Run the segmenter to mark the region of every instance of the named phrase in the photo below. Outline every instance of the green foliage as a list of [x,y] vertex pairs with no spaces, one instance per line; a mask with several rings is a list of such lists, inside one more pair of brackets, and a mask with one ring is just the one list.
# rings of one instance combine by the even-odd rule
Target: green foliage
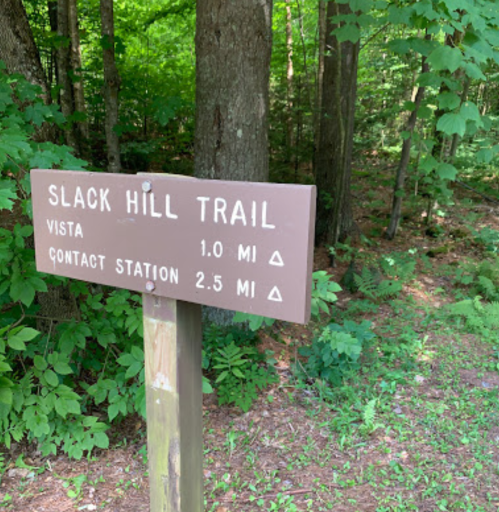
[[213,375],[214,382],[220,404],[233,404],[247,412],[258,396],[258,391],[279,380],[273,367],[275,361],[270,353],[261,354],[255,346],[259,339],[254,332],[241,329],[229,329],[211,325],[205,332],[204,338],[203,367],[209,374]]
[[376,421],[376,407],[377,399],[371,399],[366,405],[362,413],[363,424],[361,427],[361,431],[368,435],[373,433],[376,430],[384,427],[384,425]]
[[399,294],[402,289],[402,285],[399,281],[382,279],[379,271],[375,268],[370,268],[365,265],[362,269],[360,274],[355,274],[354,279],[359,291],[373,301],[378,302]]
[[[36,271],[32,245],[33,227],[29,224],[30,206],[30,183],[27,169],[34,167],[82,169],[86,163],[75,158],[66,146],[35,142],[34,135],[42,123],[56,123],[63,127],[64,119],[55,105],[47,107],[39,97],[40,89],[19,76],[9,76],[0,71],[0,209],[19,209],[15,222],[0,229],[0,303],[2,307],[0,318],[0,441],[9,448],[14,441],[36,442],[44,456],[61,450],[77,460],[96,448],[108,448],[109,440],[106,432],[110,425],[94,412],[106,411],[109,422],[119,420],[133,411],[145,415],[144,371],[143,366],[141,297],[128,292],[105,289],[97,292],[91,285],[43,275]],[[78,304],[80,318],[46,318],[48,332],[39,332],[35,327],[39,309],[35,296],[48,291],[48,285],[60,288]]]
[[485,246],[486,250],[491,253],[499,253],[499,231],[487,226],[478,231],[473,230],[473,234],[476,240],[477,241]]
[[496,254],[477,262],[470,261],[456,269],[454,277],[454,283],[461,285],[467,290],[467,297],[472,296],[479,295],[490,301],[495,301],[499,300],[499,256]]
[[499,326],[499,302],[483,303],[479,295],[473,299],[468,299],[452,304],[446,308],[451,317],[458,317],[464,319],[466,325],[471,331],[482,335],[485,337],[490,337],[497,338],[494,334]]
[[341,291],[341,286],[335,282],[331,280],[331,276],[325,271],[317,271],[313,273],[311,308],[312,315],[318,317],[322,311],[329,315],[330,311],[330,305],[334,304],[337,300],[336,292]]
[[319,379],[325,381],[334,386],[339,386],[350,373],[360,368],[359,358],[376,335],[372,331],[370,322],[364,321],[359,324],[352,321],[345,321],[343,325],[333,323],[324,328],[320,335],[314,339],[311,346],[299,348],[299,354],[307,358],[305,363],[297,368],[298,373],[314,380]]
[[[341,291],[341,286],[331,280],[331,276],[325,271],[315,271],[312,276],[311,307],[311,315],[319,318],[321,311],[330,314],[330,305],[337,301],[337,296],[335,292]],[[248,323],[249,330],[256,331],[263,326],[272,326],[275,320],[267,317],[240,312],[236,312],[233,318],[234,323]]]

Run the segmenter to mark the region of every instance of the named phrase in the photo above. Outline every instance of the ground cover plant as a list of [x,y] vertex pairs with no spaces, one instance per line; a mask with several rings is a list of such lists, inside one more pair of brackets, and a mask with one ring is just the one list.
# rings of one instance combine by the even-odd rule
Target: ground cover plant
[[37,273],[34,260],[30,172],[31,167],[100,172],[164,172],[208,178],[317,184],[318,202],[310,323],[305,327],[247,314],[229,315],[229,326],[205,324],[203,352],[205,510],[210,512],[261,511],[434,511],[497,512],[499,508],[499,247],[497,145],[499,16],[494,0],[316,0],[251,0],[236,2],[177,0],[120,1],[100,0],[1,0],[0,11],[0,508],[12,511],[144,511],[149,510],[141,297],[134,293]]

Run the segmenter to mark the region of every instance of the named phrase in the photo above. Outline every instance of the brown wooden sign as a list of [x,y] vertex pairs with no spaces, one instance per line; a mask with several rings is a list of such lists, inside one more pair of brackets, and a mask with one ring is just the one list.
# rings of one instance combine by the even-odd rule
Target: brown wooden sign
[[198,180],[158,174],[130,175],[50,170],[32,170],[31,175],[37,269],[43,272],[114,286],[176,299],[303,323],[309,320],[316,190],[314,186],[289,185]]

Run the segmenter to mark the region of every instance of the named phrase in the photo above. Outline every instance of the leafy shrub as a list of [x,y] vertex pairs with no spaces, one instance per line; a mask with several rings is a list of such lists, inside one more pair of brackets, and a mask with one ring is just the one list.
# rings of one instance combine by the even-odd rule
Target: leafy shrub
[[473,332],[487,336],[491,335],[496,338],[494,332],[499,326],[499,302],[487,303],[482,303],[480,295],[472,299],[467,299],[453,304],[447,307],[447,311],[451,317],[459,317],[465,320],[466,326]]
[[476,241],[484,245],[486,250],[491,253],[495,254],[499,252],[499,231],[493,229],[489,227],[485,227],[478,231],[474,230],[472,231]]
[[359,324],[352,321],[345,321],[343,325],[333,323],[324,328],[321,334],[313,340],[311,346],[299,348],[299,354],[308,358],[302,366],[297,368],[299,374],[310,379],[321,379],[335,386],[340,385],[349,373],[360,368],[359,358],[367,346],[376,336],[372,331],[370,322],[364,321]]
[[[123,290],[119,291],[37,273],[32,246],[30,183],[28,169],[33,167],[75,169],[82,170],[86,164],[73,156],[67,146],[36,142],[34,135],[54,123],[63,129],[65,120],[55,105],[46,106],[40,97],[41,89],[27,82],[23,77],[6,75],[0,62],[0,209],[16,210],[12,218],[18,221],[0,228],[0,441],[9,448],[12,442],[25,440],[36,443],[44,456],[62,450],[71,457],[79,458],[96,448],[106,448],[110,442],[107,433],[110,421],[118,421],[131,412],[145,413],[145,400],[143,358],[141,297]],[[38,301],[49,288],[65,290],[78,307],[76,318],[53,318],[41,315]],[[102,421],[102,413],[106,414],[108,421]],[[41,333],[41,321],[46,326]]]
[[258,390],[262,390],[279,379],[273,367],[274,360],[271,353],[261,354],[256,347],[259,340],[255,332],[243,329],[231,327],[222,328],[213,324],[206,329],[204,339],[204,348],[203,367],[213,378],[220,404],[234,404],[246,413],[257,398]]
[[474,296],[479,295],[490,301],[495,301],[499,300],[499,255],[493,255],[477,263],[472,261],[457,268],[453,279],[454,283],[465,287],[468,291],[468,296]]

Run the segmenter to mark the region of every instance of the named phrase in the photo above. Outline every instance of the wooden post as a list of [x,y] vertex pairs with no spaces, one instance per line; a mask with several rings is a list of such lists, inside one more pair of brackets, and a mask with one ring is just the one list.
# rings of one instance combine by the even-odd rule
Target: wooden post
[[201,305],[151,295],[143,294],[146,397],[147,405],[147,429],[151,512],[203,512],[203,460],[202,437],[202,386],[201,353],[202,348]]

